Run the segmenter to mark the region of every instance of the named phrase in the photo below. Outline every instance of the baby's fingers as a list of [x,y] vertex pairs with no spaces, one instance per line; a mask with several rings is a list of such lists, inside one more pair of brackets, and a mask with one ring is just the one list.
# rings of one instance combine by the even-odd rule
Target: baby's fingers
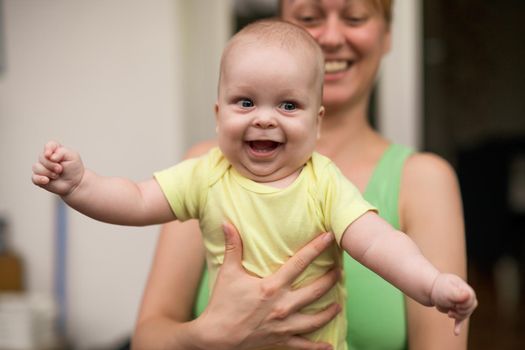
[[33,171],[38,170],[38,167],[36,170],[35,168],[39,163],[43,168],[47,169],[50,173],[58,174],[62,172],[63,168],[58,162],[52,160],[48,157],[46,157],[44,153],[39,156],[38,162],[33,167]]
[[58,162],[58,163],[69,160],[73,157],[72,151],[62,146],[56,148],[52,154],[48,157],[49,160],[53,162]]
[[458,291],[456,300],[455,301],[456,308],[459,312],[464,313],[471,313],[477,306],[477,300],[476,295],[472,288],[468,286],[462,288]]
[[57,174],[54,173],[46,168],[40,163],[35,163],[32,168],[33,172],[32,178],[32,182],[36,185],[41,186],[48,184],[51,180],[56,178]]
[[468,314],[462,313],[464,312],[459,312],[455,310],[451,310],[447,312],[448,317],[455,319],[456,321],[460,321],[465,319],[466,317],[467,319]]
[[47,177],[51,179],[55,179],[58,177],[58,173],[56,172],[57,168],[51,165],[49,167],[45,165],[40,162],[36,162],[38,163],[33,164],[32,169],[34,175]]
[[43,158],[55,163],[61,163],[61,162],[73,159],[75,157],[75,153],[65,147],[54,141],[50,141],[45,145],[44,149]]
[[32,181],[35,185],[39,186],[43,186],[47,185],[50,181],[49,177],[44,176],[40,175],[33,174],[32,177]]
[[460,334],[461,330],[462,323],[466,320],[465,319],[461,319],[461,320],[456,319],[455,321],[454,332],[454,333],[457,337]]
[[50,141],[46,143],[44,147],[44,155],[46,158],[50,158],[55,151],[62,146],[57,142],[55,141]]

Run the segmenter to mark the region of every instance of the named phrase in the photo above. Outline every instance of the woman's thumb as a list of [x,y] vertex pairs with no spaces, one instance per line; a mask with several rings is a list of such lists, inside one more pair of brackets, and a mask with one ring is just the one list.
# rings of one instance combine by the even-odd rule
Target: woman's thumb
[[239,234],[237,230],[234,226],[229,223],[225,222],[222,227],[224,233],[225,243],[224,264],[234,263],[240,267],[242,260],[242,241]]

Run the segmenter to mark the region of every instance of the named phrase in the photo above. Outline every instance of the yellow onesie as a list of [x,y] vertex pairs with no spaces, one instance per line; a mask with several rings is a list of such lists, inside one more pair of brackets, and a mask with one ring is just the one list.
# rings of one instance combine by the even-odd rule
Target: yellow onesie
[[[272,274],[299,249],[322,232],[333,231],[338,244],[347,226],[367,211],[376,209],[363,199],[358,190],[346,179],[329,159],[317,153],[313,154],[293,184],[283,189],[271,187],[243,177],[233,168],[217,147],[204,156],[184,161],[168,169],[155,173],[155,177],[160,185],[175,215],[179,220],[198,219],[206,248],[211,289],[224,256],[224,238],[221,224],[226,221],[232,223],[241,234],[243,243],[243,265],[250,272],[261,277]],[[312,263],[294,283],[294,288],[307,284],[324,274],[335,264],[341,266],[342,250],[335,244]],[[319,330],[309,335],[309,339],[329,342],[337,349],[346,349],[346,323],[345,312],[340,312],[335,319]],[[346,299],[342,280],[330,291],[316,302],[301,311],[307,313],[313,313],[321,310],[336,301],[343,306]]]

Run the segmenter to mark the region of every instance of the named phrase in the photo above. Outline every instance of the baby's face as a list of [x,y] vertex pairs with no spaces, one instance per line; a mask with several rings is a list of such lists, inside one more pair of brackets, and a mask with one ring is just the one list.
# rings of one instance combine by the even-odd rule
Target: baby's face
[[320,77],[315,73],[313,56],[304,52],[295,52],[275,46],[258,46],[245,43],[232,48],[223,65],[216,111],[219,146],[226,157],[239,173],[257,182],[274,182],[293,174],[304,165],[313,152],[319,132],[320,120],[324,111],[321,105]]

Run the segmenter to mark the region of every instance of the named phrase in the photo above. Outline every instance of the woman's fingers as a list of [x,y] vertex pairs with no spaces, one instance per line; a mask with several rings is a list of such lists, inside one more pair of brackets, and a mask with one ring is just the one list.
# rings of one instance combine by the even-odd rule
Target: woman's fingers
[[302,337],[298,336],[294,336],[287,340],[284,345],[290,348],[298,350],[331,350],[334,348],[330,344],[313,342]]
[[320,235],[311,241],[291,257],[271,278],[276,280],[276,284],[281,286],[285,285],[289,285],[306,269],[308,265],[324,251],[328,247],[333,243],[333,234],[328,232]]
[[318,330],[329,322],[341,311],[341,307],[337,304],[333,303],[325,309],[314,314],[304,314],[297,312],[291,315],[285,320],[283,320],[280,326],[284,328],[280,333],[286,333],[292,335],[309,333]]
[[297,311],[317,300],[330,290],[337,282],[340,278],[341,274],[339,267],[335,267],[316,280],[308,285],[295,290],[290,293],[289,298],[286,302],[290,305],[291,312]]
[[298,310],[328,291],[338,279],[338,272],[334,269],[307,286],[298,290],[292,290],[291,284],[306,267],[334,241],[331,234],[320,235],[297,253],[276,274],[263,278],[250,275],[242,268],[242,240],[236,228],[226,222],[223,226],[225,241],[224,261],[219,271],[205,316],[197,318],[201,327],[215,327],[218,333],[210,335],[215,342],[225,334],[230,334],[228,339],[237,349],[265,347],[270,345],[281,344],[293,349],[328,349],[327,344],[314,342],[300,337],[301,335],[317,330],[332,320],[341,309],[339,305],[334,304],[314,314],[301,314]]
[[229,223],[223,223],[223,229],[225,240],[225,253],[224,258],[223,267],[228,267],[232,268],[237,267],[241,268],[242,264],[242,258],[243,250],[242,241],[239,234],[237,230],[234,226]]

